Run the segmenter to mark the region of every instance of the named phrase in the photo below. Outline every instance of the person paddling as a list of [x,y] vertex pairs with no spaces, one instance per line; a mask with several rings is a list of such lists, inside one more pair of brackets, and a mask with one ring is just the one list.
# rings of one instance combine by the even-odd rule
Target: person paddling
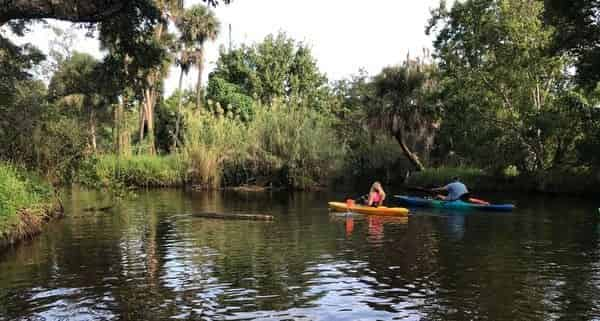
[[366,205],[376,207],[381,206],[386,196],[385,191],[384,191],[380,182],[377,181],[372,184],[368,197]]
[[435,198],[447,201],[453,201],[461,199],[468,199],[469,192],[465,184],[462,183],[458,177],[454,177],[452,182],[442,187],[430,189],[434,192],[444,191],[448,191],[448,196],[438,195]]

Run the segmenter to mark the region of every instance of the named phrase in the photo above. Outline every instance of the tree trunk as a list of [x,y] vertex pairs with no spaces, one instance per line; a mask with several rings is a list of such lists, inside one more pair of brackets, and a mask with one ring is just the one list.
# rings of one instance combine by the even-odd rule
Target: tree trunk
[[148,151],[150,155],[155,155],[156,153],[155,141],[154,132],[154,111],[156,96],[156,92],[153,90],[151,90],[151,100],[148,102],[150,103],[147,107],[146,113],[147,115],[147,134],[149,141],[149,149]]
[[202,77],[204,66],[204,51],[203,46],[200,46],[198,54],[198,76],[196,92],[196,109],[200,109],[201,105],[202,91]]
[[[118,154],[119,154],[119,139],[118,141],[119,136],[118,115],[119,107],[115,107],[113,111],[113,120],[112,129],[111,134],[112,132],[113,148],[113,153]],[[119,101],[118,106],[122,105],[121,104],[121,97],[119,97]]]
[[184,71],[182,67],[179,79],[178,90],[179,94],[178,101],[177,116],[173,141],[174,141],[174,150],[176,151],[178,146],[179,134],[181,117],[182,109],[182,95],[183,97],[182,88],[182,84],[184,73]]
[[[139,141],[140,145],[143,141],[144,137],[144,130],[146,121],[145,117],[145,110],[146,110],[145,106],[145,102],[141,102],[139,106]],[[146,97],[145,90],[144,92],[144,97]]]
[[404,139],[404,137],[401,130],[399,130],[394,133],[394,136],[400,145],[402,150],[404,154],[407,158],[415,167],[417,171],[421,171],[426,170],[424,166],[421,162],[416,154],[410,151]]
[[123,125],[126,124],[125,106],[128,104],[128,98],[127,94],[123,94],[121,100],[117,106],[114,113],[113,135],[114,137],[114,152],[118,155],[126,155],[130,154],[129,130]]
[[[143,141],[144,133],[143,127],[145,119],[147,132],[146,134],[149,140],[149,146],[148,153],[155,156],[156,152],[154,134],[154,110],[158,93],[156,88],[158,82],[161,77],[161,72],[159,68],[151,70],[146,79],[146,87],[144,90],[144,100],[142,104],[144,110],[143,117],[141,117],[140,126],[140,142]],[[155,33],[155,38],[159,43],[162,39],[162,35],[165,28],[164,24],[160,23],[157,27]]]
[[89,122],[90,130],[90,140],[93,153],[95,154],[97,150],[96,128],[96,122],[95,111],[93,107],[90,112]]
[[118,155],[121,155],[121,125],[120,121],[121,117],[121,112],[123,108],[124,98],[121,96],[118,104],[113,113],[113,128],[112,132],[113,136],[113,152]]
[[149,147],[148,148],[148,153],[153,156],[156,152],[154,144],[153,115],[154,111],[154,107],[156,94],[155,89],[151,88],[144,89],[144,100],[142,103],[141,108],[143,113],[143,117],[141,117],[140,126],[140,141],[143,141],[144,137],[144,123],[146,126],[146,135],[148,138]]

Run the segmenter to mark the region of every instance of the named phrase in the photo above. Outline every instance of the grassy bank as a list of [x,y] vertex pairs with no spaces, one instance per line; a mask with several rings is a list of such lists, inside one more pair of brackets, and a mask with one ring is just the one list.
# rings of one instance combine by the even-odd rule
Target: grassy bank
[[40,179],[34,176],[16,168],[9,164],[0,163],[0,248],[18,241],[22,239],[28,238],[40,232],[44,221],[48,219],[58,211],[59,207],[54,197],[54,193],[51,187]]
[[134,156],[120,157],[113,155],[101,155],[88,159],[81,169],[79,176],[79,182],[89,187],[102,187],[117,182],[126,186],[145,187],[174,187],[183,186],[186,182],[186,165],[184,160],[177,155],[161,156],[139,155]]
[[173,187],[189,185],[202,189],[210,189],[246,185],[256,185],[298,190],[311,190],[327,185],[340,169],[345,158],[346,148],[344,143],[340,142],[331,124],[332,119],[312,111],[284,105],[258,109],[252,121],[244,122],[226,117],[216,117],[208,113],[194,111],[186,114],[186,128],[183,147],[175,153],[165,156],[138,155],[123,157],[117,157],[113,155],[100,155],[88,159],[79,172],[79,182],[87,186],[95,187],[115,183],[131,187]]
[[491,181],[496,179],[492,175],[486,174],[483,170],[474,168],[459,168],[442,167],[438,168],[429,168],[424,171],[412,173],[405,184],[410,186],[421,187],[428,187],[441,186],[449,182],[451,182],[454,177],[458,177],[468,186],[477,186],[477,188],[481,188],[488,189],[496,185],[490,185]]
[[441,167],[414,173],[410,176],[405,185],[413,187],[425,187],[440,186],[452,181],[453,177],[458,177],[471,189],[476,192],[532,192],[574,195],[592,195],[600,189],[600,171],[589,168],[579,169],[574,169],[570,171],[549,171],[542,174],[534,175],[520,174],[510,170],[497,174],[491,174],[480,169],[470,168],[463,168]]

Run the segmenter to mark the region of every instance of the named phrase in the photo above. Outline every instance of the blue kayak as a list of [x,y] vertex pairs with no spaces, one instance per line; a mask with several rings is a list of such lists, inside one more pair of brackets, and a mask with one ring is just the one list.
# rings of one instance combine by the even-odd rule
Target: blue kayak
[[429,199],[418,197],[396,195],[395,198],[397,198],[403,205],[415,207],[428,207],[448,209],[469,210],[496,211],[506,212],[511,211],[516,207],[512,204],[493,204],[485,205],[466,202],[462,201],[463,200],[448,201]]

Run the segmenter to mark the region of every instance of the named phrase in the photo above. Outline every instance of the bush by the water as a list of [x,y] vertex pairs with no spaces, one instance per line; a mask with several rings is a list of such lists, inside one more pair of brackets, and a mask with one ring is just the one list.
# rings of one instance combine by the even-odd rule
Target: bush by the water
[[311,189],[327,182],[340,167],[346,152],[345,146],[339,140],[331,124],[331,119],[315,111],[283,104],[269,107],[257,107],[253,121],[245,124],[233,119],[208,115],[196,115],[190,118],[184,151],[190,177],[194,184],[209,188],[224,185],[238,185],[248,183],[262,182],[295,189]]
[[402,183],[405,177],[407,170],[412,167],[402,155],[401,147],[396,140],[385,133],[381,132],[376,132],[372,138],[370,133],[365,131],[363,134],[354,134],[351,141],[352,148],[348,150],[347,154],[344,160],[343,175],[338,182],[346,184],[359,183],[363,185],[369,184],[376,180],[380,181],[387,185],[391,184],[396,185]]
[[182,152],[186,165],[186,175],[189,179],[191,184],[204,188],[216,188],[220,186],[225,162],[239,159],[243,155],[245,155],[248,146],[247,129],[243,124],[230,118],[222,117],[216,117],[211,114],[205,113],[189,113],[186,115],[187,127],[185,138],[185,144]]
[[468,186],[477,186],[479,187],[488,185],[494,180],[491,175],[486,174],[483,170],[475,168],[459,167],[442,167],[438,168],[431,168],[423,171],[412,173],[407,182],[410,186],[431,187],[443,186],[452,181],[454,177],[457,177]]
[[250,165],[251,174],[258,176],[266,174],[271,177],[277,177],[279,184],[297,189],[310,189],[326,183],[335,175],[343,163],[346,155],[346,146],[342,143],[332,125],[333,120],[328,117],[313,110],[284,105],[276,105],[269,109],[264,109],[257,113],[256,119],[249,127],[252,140],[250,151],[243,164]]
[[45,183],[40,179],[19,169],[12,165],[4,163],[0,163],[0,240],[4,238],[13,229],[19,225],[19,211],[30,210],[34,212],[41,207],[48,206],[53,194],[52,188]]
[[185,172],[185,167],[179,155],[159,156],[142,155],[128,156],[103,155],[89,159],[80,171],[79,182],[88,186],[99,187],[98,184],[105,186],[115,183],[123,184],[128,186],[149,187],[163,187],[180,186],[184,184],[186,180],[184,176]]
[[341,166],[345,158],[346,149],[344,144],[340,142],[331,123],[331,119],[315,111],[288,105],[277,105],[270,107],[257,107],[253,121],[246,122],[201,111],[187,111],[185,117],[186,127],[183,147],[178,154],[171,154],[167,156],[152,156],[146,155],[119,157],[112,155],[104,155],[90,158],[81,170],[79,181],[87,186],[108,185],[116,183],[128,186],[153,187],[181,186],[189,183],[200,188],[210,188],[246,184],[270,184],[281,187],[296,189],[311,189],[327,183]]

